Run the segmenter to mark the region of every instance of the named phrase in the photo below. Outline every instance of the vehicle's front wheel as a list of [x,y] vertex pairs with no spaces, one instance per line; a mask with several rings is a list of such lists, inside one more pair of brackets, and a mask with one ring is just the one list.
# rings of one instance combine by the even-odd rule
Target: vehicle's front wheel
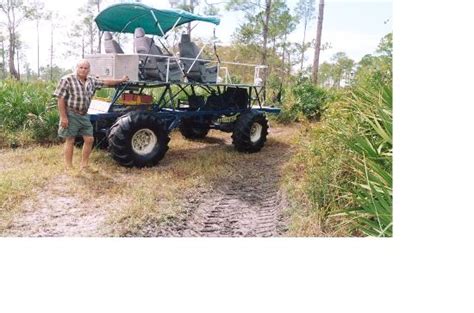
[[268,122],[265,115],[263,113],[256,111],[250,111],[240,115],[236,122],[232,136],[234,146],[238,151],[251,153],[260,151],[264,145],[268,132]]
[[119,118],[111,128],[108,136],[109,150],[114,160],[124,166],[131,167],[137,167],[154,166],[163,158],[168,148],[168,143],[170,139],[166,130],[165,124],[161,121],[159,117],[151,113],[142,111],[134,111]]

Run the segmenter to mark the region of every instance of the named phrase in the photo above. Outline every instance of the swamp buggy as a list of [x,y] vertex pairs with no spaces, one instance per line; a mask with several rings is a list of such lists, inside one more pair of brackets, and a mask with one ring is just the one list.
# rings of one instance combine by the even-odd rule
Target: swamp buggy
[[[265,87],[260,76],[265,66],[220,61],[216,53],[217,61],[200,58],[204,48],[199,48],[189,40],[188,34],[182,34],[179,46],[179,57],[166,47],[167,34],[183,24],[198,20],[219,25],[219,18],[201,16],[180,10],[158,10],[139,3],[113,5],[100,12],[95,20],[99,29],[104,37],[105,54],[86,56],[91,64],[91,74],[103,78],[118,78],[125,74],[129,75],[130,81],[116,86],[111,100],[94,99],[89,110],[89,115],[94,128],[96,146],[107,148],[114,160],[123,166],[132,167],[154,166],[162,159],[167,151],[171,131],[177,128],[186,139],[203,139],[211,129],[232,133],[232,141],[236,151],[252,153],[260,151],[266,141],[269,125],[265,114],[281,112],[278,108],[265,106]],[[240,65],[254,68],[254,82],[250,84],[233,84],[225,64]],[[126,55],[116,41],[112,39],[111,33],[134,33],[134,55]],[[156,35],[165,52],[163,52],[148,35]],[[225,80],[218,76],[225,73]]]

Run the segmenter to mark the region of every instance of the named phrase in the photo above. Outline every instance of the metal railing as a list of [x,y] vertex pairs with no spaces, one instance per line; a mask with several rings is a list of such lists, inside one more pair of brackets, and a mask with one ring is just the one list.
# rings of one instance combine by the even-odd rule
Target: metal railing
[[[222,61],[220,62],[216,60],[195,58],[179,57],[172,55],[165,55],[147,54],[137,53],[136,55],[149,58],[151,57],[161,59],[166,59],[166,82],[169,83],[170,64],[174,61],[179,67],[183,75],[183,79],[188,74],[189,74],[196,62],[202,62],[209,63],[217,65],[217,75],[219,79],[220,70],[224,70],[224,80],[226,84],[232,84],[231,76],[228,67],[223,65],[231,65],[249,67],[254,67],[254,79],[253,84],[257,86],[261,86],[262,82],[261,73],[268,68],[268,66],[255,64],[235,62]],[[183,64],[181,64],[180,60],[184,60],[193,61],[186,73]],[[203,49],[202,49],[198,56],[200,55]]]

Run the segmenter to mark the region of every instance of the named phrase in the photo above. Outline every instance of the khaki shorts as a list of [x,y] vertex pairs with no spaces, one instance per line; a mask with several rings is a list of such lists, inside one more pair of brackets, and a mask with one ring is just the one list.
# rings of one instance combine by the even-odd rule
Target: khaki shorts
[[81,115],[73,112],[67,111],[67,115],[69,123],[68,128],[64,128],[59,125],[58,133],[59,137],[64,138],[68,137],[89,136],[93,136],[93,127],[91,123],[88,115]]

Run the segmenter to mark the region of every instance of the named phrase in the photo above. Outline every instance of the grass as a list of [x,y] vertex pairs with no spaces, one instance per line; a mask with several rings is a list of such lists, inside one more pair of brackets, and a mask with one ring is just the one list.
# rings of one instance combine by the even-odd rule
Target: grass
[[56,134],[59,117],[56,106],[56,102],[52,95],[55,86],[51,83],[47,83],[39,81],[33,82],[26,82],[11,80],[2,80],[0,83],[0,147],[16,147],[29,145],[40,142],[53,142],[57,141]]
[[48,181],[62,170],[62,164],[60,164],[58,147],[31,147],[26,149],[7,150],[0,150],[0,232],[7,227],[10,222],[12,217],[20,210],[22,201],[32,196],[37,189],[45,185]]
[[[295,147],[295,155],[292,161],[286,165],[284,178],[291,205],[287,213],[290,219],[289,234],[297,236],[352,236],[357,235],[392,236],[392,145],[391,86],[370,85],[353,89],[351,93],[338,93],[319,103],[325,112],[320,123],[311,123],[311,112],[318,114],[323,111],[312,110],[313,88],[290,94],[300,103],[289,120],[299,120],[303,131],[297,136],[285,136],[277,138],[282,143]],[[120,209],[112,214],[109,222],[113,234],[119,236],[138,234],[146,223],[158,224],[183,213],[182,200],[183,191],[193,190],[200,186],[210,186],[239,173],[239,167],[256,160],[259,156],[235,153],[230,144],[228,134],[216,133],[204,141],[191,142],[183,139],[178,133],[174,133],[171,148],[159,167],[151,169],[125,169],[118,166],[102,151],[95,151],[91,159],[102,168],[101,176],[77,178],[72,184],[76,195],[85,199],[91,196],[99,197],[105,194],[111,199],[121,199]],[[17,150],[1,150],[0,207],[1,229],[6,227],[11,219],[21,208],[21,202],[38,192],[62,172],[61,146],[37,147],[37,143],[57,143],[56,130],[58,119],[56,106],[51,95],[54,85],[39,82],[26,84],[22,82],[2,81],[0,93],[0,147],[24,147]],[[266,146],[279,143],[270,139]],[[103,96],[109,95],[110,90],[103,90]],[[81,151],[76,151],[76,164]],[[270,121],[285,120],[281,118]],[[227,139],[227,145],[222,144]]]
[[225,170],[228,159],[233,158],[226,147],[210,146],[206,142],[190,141],[184,140],[179,133],[173,132],[170,144],[170,149],[158,167],[141,169],[125,169],[127,184],[123,191],[130,196],[130,205],[111,218],[111,223],[115,224],[115,234],[121,236],[141,234],[143,228],[148,224],[160,224],[171,218],[176,217],[183,213],[183,208],[180,204],[185,193],[203,184],[207,184],[209,180]]
[[[124,194],[130,195],[130,203],[126,209],[120,211],[111,218],[110,222],[115,225],[115,235],[124,236],[140,235],[149,224],[160,224],[174,218],[178,218],[185,213],[185,209],[182,205],[185,196],[189,196],[203,188],[209,189],[226,181],[230,176],[235,176],[241,166],[262,157],[262,154],[247,154],[237,153],[230,144],[230,135],[212,130],[206,139],[198,141],[185,140],[178,132],[173,132],[170,144],[170,149],[158,167],[143,169],[131,169],[125,170],[128,183]],[[267,146],[277,145],[281,142],[289,143],[293,140],[291,135],[287,135],[274,139],[269,139]]]
[[329,105],[323,120],[319,123],[306,123],[304,127],[305,131],[298,142],[298,152],[288,166],[285,172],[286,187],[290,196],[292,204],[288,213],[290,217],[290,235],[299,236],[371,236],[392,237],[392,92],[391,85],[381,85],[357,86],[352,93]]
[[[112,204],[117,207],[110,210],[107,222],[107,233],[111,236],[142,236],[149,225],[157,225],[174,218],[179,218],[184,212],[183,202],[185,197],[220,184],[237,173],[243,164],[250,164],[263,157],[263,153],[251,154],[237,153],[230,144],[230,134],[215,131],[211,131],[207,139],[199,141],[187,141],[177,132],[173,132],[169,151],[157,167],[140,169],[120,167],[103,150],[94,150],[90,162],[100,169],[99,174],[88,174],[70,178],[70,184],[67,188],[68,193],[93,207],[100,201],[106,202],[109,208]],[[63,174],[62,145],[54,145],[49,147],[41,146],[33,146],[28,148],[8,149],[0,150],[0,220],[0,234],[6,229],[14,217],[23,210],[24,200],[34,200],[39,193],[47,193],[46,189],[59,177]],[[276,135],[268,140],[266,148],[277,152],[279,145],[293,143],[293,131]],[[79,165],[80,149],[76,148],[74,152],[74,164],[77,169]]]
[[382,237],[391,237],[393,233],[392,212],[392,152],[393,148],[392,137],[392,86],[382,84],[367,88],[359,88],[355,90],[350,100],[359,128],[355,136],[345,139],[346,144],[356,155],[352,162],[357,178],[352,189],[352,193],[355,197],[355,205],[350,214],[356,219],[359,229],[366,235]]
[[[294,236],[352,236],[356,235],[351,229],[351,220],[344,217],[332,216],[331,213],[349,205],[351,201],[345,195],[342,186],[349,186],[354,179],[348,164],[350,157],[341,141],[328,125],[324,121],[320,123],[310,123],[306,124],[297,144],[297,152],[285,169],[285,184],[290,200],[290,206],[287,213],[290,220],[289,235]],[[329,110],[339,115],[338,104],[334,104]]]

